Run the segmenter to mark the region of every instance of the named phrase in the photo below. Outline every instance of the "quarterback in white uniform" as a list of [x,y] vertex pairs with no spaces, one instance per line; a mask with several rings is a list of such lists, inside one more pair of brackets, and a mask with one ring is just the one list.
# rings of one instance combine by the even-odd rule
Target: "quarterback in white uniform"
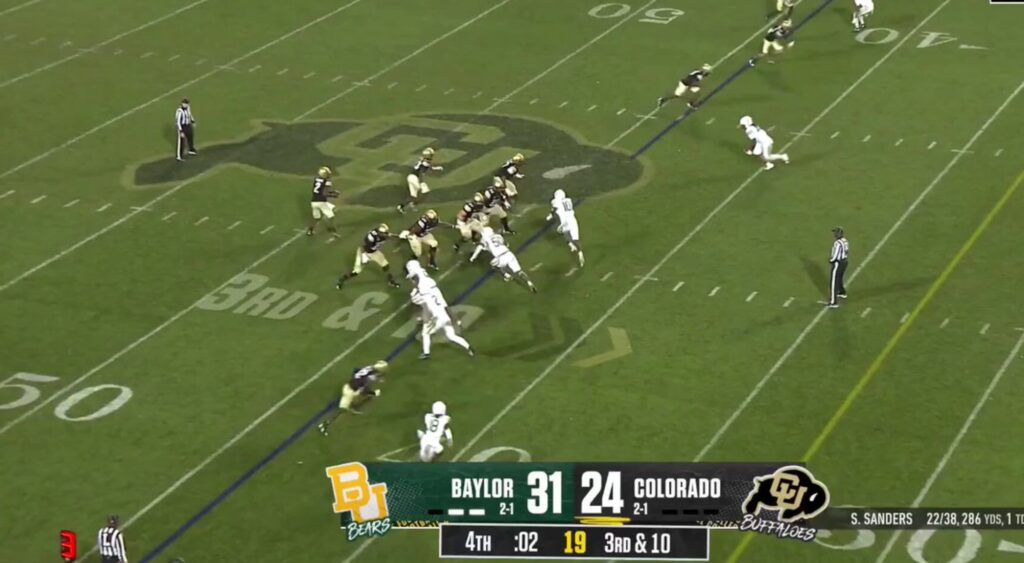
[[568,244],[570,251],[577,255],[580,267],[584,266],[584,255],[579,240],[579,229],[578,222],[575,216],[574,208],[572,200],[568,198],[563,190],[559,189],[554,192],[551,202],[551,211],[545,219],[549,222],[553,217],[557,217],[559,224],[556,231],[564,236]]
[[458,345],[467,351],[470,356],[474,356],[475,352],[467,340],[456,333],[452,316],[448,309],[448,305],[438,285],[429,276],[417,260],[410,260],[406,266],[408,272],[407,278],[412,279],[416,286],[410,295],[412,303],[421,307],[422,313],[422,327],[421,331],[422,349],[420,359],[430,359],[431,336],[442,330],[448,340]]
[[773,153],[774,141],[768,132],[754,124],[750,116],[743,116],[739,123],[739,127],[743,129],[746,135],[753,143],[752,147],[746,151],[746,154],[759,157],[764,161],[766,170],[770,170],[775,167],[774,161],[781,161],[787,164],[790,162],[788,154],[779,154]]
[[481,231],[481,239],[470,259],[471,263],[477,258],[481,251],[485,250],[492,255],[491,266],[502,273],[504,281],[510,281],[514,275],[521,279],[532,292],[536,293],[537,289],[522,268],[516,256],[508,247],[502,236],[489,227],[484,227]]
[[865,19],[874,12],[874,0],[854,0],[855,6],[852,22],[854,27],[856,33],[865,29]]
[[450,417],[446,413],[446,404],[441,401],[435,401],[432,406],[431,412],[424,415],[424,422],[425,428],[417,430],[420,446],[419,455],[422,462],[428,463],[433,461],[443,452],[445,447],[440,440],[444,437],[447,447],[451,448],[453,444],[452,432],[449,426],[451,421]]

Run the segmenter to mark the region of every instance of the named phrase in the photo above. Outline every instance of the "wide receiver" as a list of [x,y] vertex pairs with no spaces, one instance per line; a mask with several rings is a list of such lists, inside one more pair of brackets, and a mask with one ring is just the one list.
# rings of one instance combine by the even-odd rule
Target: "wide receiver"
[[446,404],[441,401],[437,401],[432,404],[431,412],[424,415],[424,429],[417,430],[420,446],[419,455],[422,462],[428,463],[433,461],[445,450],[441,442],[442,435],[445,439],[447,447],[451,448],[453,444],[453,436],[449,426],[451,421],[447,413]]
[[579,229],[578,222],[575,216],[574,208],[572,200],[568,198],[563,190],[559,189],[554,192],[551,202],[551,212],[546,216],[546,221],[550,221],[553,217],[557,217],[559,224],[557,228],[557,232],[563,235],[571,252],[577,255],[578,261],[581,268],[584,264],[584,255],[579,240]]
[[312,218],[306,232],[306,236],[312,236],[318,223],[322,218],[327,220],[327,229],[332,235],[337,236],[337,232],[333,223],[335,205],[328,200],[338,197],[339,193],[333,190],[331,178],[332,172],[330,168],[322,165],[314,179],[311,202],[311,212]]

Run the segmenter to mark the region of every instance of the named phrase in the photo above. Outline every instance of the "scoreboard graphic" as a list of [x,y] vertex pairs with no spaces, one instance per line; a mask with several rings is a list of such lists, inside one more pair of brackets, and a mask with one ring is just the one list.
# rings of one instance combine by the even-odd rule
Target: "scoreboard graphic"
[[711,529],[746,531],[810,543],[821,529],[1024,529],[1024,509],[831,508],[829,488],[800,463],[424,463],[353,462],[325,468],[334,498],[333,508],[349,541],[384,535],[395,529],[438,528],[440,558],[571,559],[705,561],[709,558]]

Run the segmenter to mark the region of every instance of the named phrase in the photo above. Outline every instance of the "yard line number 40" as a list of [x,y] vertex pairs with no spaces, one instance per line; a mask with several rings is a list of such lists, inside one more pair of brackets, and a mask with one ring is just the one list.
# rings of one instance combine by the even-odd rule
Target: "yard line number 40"
[[[113,384],[102,384],[84,388],[65,398],[55,406],[53,412],[56,417],[66,421],[77,422],[96,420],[116,411],[129,401],[133,395],[132,389],[124,386]],[[13,390],[21,394],[8,401],[0,403],[0,410],[11,410],[25,407],[39,400],[42,394],[38,385],[60,380],[58,376],[19,372],[0,383],[0,401],[8,394],[6,390]],[[116,391],[116,395],[92,412],[84,413],[74,408],[80,403],[96,394],[104,392]]]
[[[673,8],[652,8],[643,12],[643,17],[636,21],[643,23],[668,24],[680,16],[684,15],[684,11]],[[600,19],[611,19],[623,17],[630,13],[631,9],[630,5],[622,3],[607,3],[596,6],[587,12],[589,16]]]

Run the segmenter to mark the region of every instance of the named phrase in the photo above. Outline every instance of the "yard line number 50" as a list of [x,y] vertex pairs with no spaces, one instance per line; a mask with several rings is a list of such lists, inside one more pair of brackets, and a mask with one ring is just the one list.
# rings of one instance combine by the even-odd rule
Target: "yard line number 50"
[[[668,24],[680,16],[684,15],[684,11],[673,8],[652,8],[643,12],[643,17],[636,21],[643,23]],[[589,16],[600,19],[609,19],[620,18],[630,13],[631,9],[630,5],[622,3],[607,3],[596,6],[587,12]]]
[[[133,397],[131,388],[114,384],[102,384],[84,388],[65,398],[53,408],[54,415],[62,420],[74,422],[89,421],[101,418],[119,409]],[[56,376],[19,372],[0,383],[0,400],[7,395],[6,389],[17,390],[21,394],[11,400],[0,404],[0,410],[11,410],[27,406],[40,399],[42,394],[37,385],[60,380]],[[109,390],[117,393],[104,404],[90,413],[70,412],[81,402],[96,394]]]

